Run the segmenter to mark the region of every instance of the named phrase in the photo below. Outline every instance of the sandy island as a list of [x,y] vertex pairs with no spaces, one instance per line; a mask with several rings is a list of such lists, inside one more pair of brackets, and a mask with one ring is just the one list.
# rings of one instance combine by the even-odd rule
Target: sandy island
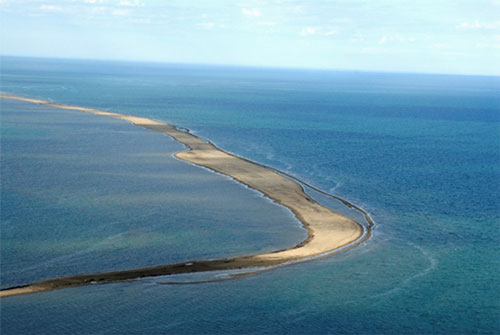
[[268,253],[214,260],[197,260],[174,264],[145,268],[93,274],[78,275],[53,279],[1,290],[0,297],[10,296],[78,286],[131,280],[146,277],[219,270],[225,270],[282,265],[302,260],[305,261],[315,256],[329,255],[347,245],[343,250],[352,248],[366,241],[371,235],[372,220],[364,210],[344,200],[316,189],[316,190],[340,200],[346,205],[362,212],[368,223],[365,234],[362,225],[353,220],[319,204],[306,194],[298,179],[270,168],[226,152],[188,132],[180,130],[172,125],[141,117],[130,116],[87,108],[53,103],[46,101],[1,94],[0,98],[12,99],[60,108],[80,111],[123,119],[141,127],[166,134],[187,147],[187,151],[176,153],[177,158],[199,165],[228,176],[258,191],[278,203],[290,209],[308,231],[308,238],[297,245],[287,249]]

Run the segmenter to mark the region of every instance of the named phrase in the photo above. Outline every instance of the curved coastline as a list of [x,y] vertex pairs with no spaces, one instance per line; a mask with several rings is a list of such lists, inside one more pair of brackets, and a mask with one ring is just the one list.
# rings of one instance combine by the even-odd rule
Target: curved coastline
[[[190,132],[166,123],[144,118],[103,111],[90,108],[59,104],[47,101],[4,94],[0,94],[0,98],[10,99],[50,106],[57,108],[74,110],[121,119],[138,126],[168,135],[178,142],[185,145],[188,150],[176,153],[177,158],[228,176],[241,183],[260,192],[275,202],[290,209],[308,232],[308,236],[305,240],[290,248],[261,254],[212,260],[197,260],[145,268],[63,277],[0,290],[0,297],[4,297],[93,284],[126,281],[148,277],[188,273],[253,268],[261,268],[256,271],[238,274],[228,277],[230,279],[267,271],[280,267],[329,256],[359,246],[371,237],[374,222],[365,210],[341,198],[320,190],[293,176],[273,168],[257,163],[222,150],[209,141],[205,141]],[[362,213],[368,225],[364,227],[359,223],[328,208],[319,204],[306,193],[302,185],[306,186],[322,194],[340,201],[345,205]]]

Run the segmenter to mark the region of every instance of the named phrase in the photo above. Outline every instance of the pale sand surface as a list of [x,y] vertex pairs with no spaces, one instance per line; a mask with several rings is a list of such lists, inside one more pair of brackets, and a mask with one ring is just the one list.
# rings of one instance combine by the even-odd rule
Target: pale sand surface
[[277,265],[290,261],[305,259],[334,251],[346,245],[358,241],[350,247],[356,246],[368,239],[371,233],[370,228],[373,223],[365,211],[345,201],[344,203],[361,211],[370,223],[367,234],[363,235],[363,228],[359,223],[317,203],[304,192],[302,186],[272,169],[228,153],[190,133],[182,131],[168,124],[145,118],[112,113],[89,108],[57,104],[40,100],[0,94],[0,97],[45,105],[58,108],[75,110],[122,119],[142,127],[166,134],[188,147],[188,151],[176,153],[177,158],[202,166],[231,177],[244,184],[261,192],[271,199],[291,210],[302,223],[308,232],[308,239],[288,249],[262,254],[208,261],[194,261],[157,267],[60,278],[36,283],[22,287],[0,290],[0,297],[36,292],[73,286],[87,285],[97,283],[129,280],[144,277],[182,273]]

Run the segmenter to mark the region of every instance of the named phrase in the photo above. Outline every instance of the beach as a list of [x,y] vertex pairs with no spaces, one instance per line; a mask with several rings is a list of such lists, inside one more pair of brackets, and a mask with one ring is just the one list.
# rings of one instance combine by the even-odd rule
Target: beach
[[[218,148],[213,144],[185,131],[168,124],[151,119],[108,112],[90,108],[58,104],[46,101],[1,94],[0,98],[11,99],[59,108],[74,110],[122,119],[141,127],[165,134],[186,146],[189,150],[176,153],[177,158],[209,169],[228,176],[247,186],[260,192],[272,200],[291,210],[300,221],[308,233],[307,239],[290,248],[273,252],[215,260],[199,260],[161,266],[103,273],[79,275],[53,279],[24,286],[7,289],[0,291],[0,297],[38,292],[68,287],[130,280],[147,277],[173,274],[274,266],[280,266],[332,254],[337,250],[348,245],[351,248],[361,243],[370,237],[373,223],[366,212],[362,212],[369,223],[366,234],[362,225],[353,220],[319,204],[306,194],[302,186],[297,182],[273,169],[226,152]],[[360,208],[346,202],[351,207]]]

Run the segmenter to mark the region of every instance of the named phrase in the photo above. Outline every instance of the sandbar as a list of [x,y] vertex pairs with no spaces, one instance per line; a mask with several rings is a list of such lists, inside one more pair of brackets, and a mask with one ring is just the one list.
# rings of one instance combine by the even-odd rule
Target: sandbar
[[174,154],[177,158],[212,170],[218,173],[226,175],[243,184],[262,193],[277,203],[291,210],[308,232],[308,237],[298,244],[287,249],[266,253],[213,260],[193,260],[181,263],[129,270],[78,275],[53,279],[1,290],[0,297],[31,293],[78,286],[132,280],[140,278],[185,273],[277,266],[305,261],[317,256],[334,254],[336,250],[343,251],[359,245],[370,237],[373,222],[366,211],[344,200],[317,189],[316,190],[340,200],[346,205],[362,212],[368,223],[367,227],[318,203],[307,194],[300,183],[310,186],[296,178],[274,169],[232,154],[220,149],[212,143],[196,136],[189,132],[166,123],[146,118],[103,111],[95,109],[68,105],[4,94],[0,94],[0,98],[11,99],[65,109],[74,110],[121,119],[141,127],[165,134],[186,146],[187,150]]

